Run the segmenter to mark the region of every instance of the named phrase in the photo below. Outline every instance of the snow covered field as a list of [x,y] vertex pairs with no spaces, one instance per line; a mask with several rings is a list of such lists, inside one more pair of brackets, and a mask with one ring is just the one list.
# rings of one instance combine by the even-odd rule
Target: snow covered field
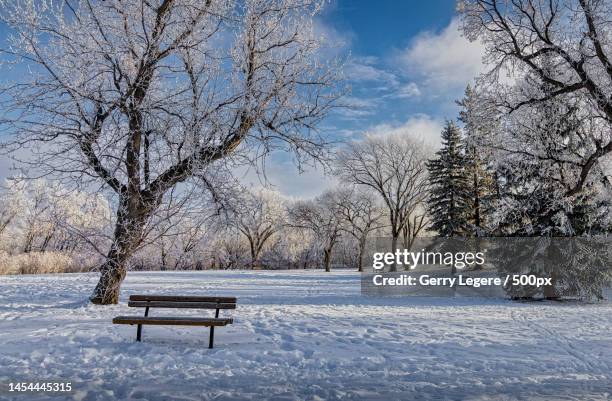
[[[360,296],[359,275],[351,272],[283,272],[163,272],[129,273],[123,288],[121,305],[109,307],[91,306],[85,301],[98,278],[92,274],[0,277],[0,382],[70,380],[75,391],[67,398],[78,400],[329,400],[415,400],[419,399],[480,400],[612,400],[612,304],[524,303],[487,299],[368,298]],[[208,328],[144,326],[143,343],[135,343],[135,327],[110,324],[113,316],[143,312],[126,307],[127,296],[137,293],[236,295],[239,301],[233,325],[216,330],[215,349],[207,350]],[[3,391],[0,399],[63,399],[67,396],[12,396]],[[152,315],[177,312],[153,309]]]

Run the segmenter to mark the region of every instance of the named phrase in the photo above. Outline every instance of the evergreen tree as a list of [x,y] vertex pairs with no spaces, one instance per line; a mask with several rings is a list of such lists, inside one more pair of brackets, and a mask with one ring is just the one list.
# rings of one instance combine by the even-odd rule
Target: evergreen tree
[[461,108],[459,119],[464,125],[464,141],[470,199],[470,212],[467,219],[473,235],[482,236],[487,232],[489,220],[494,208],[494,203],[496,198],[497,188],[494,168],[492,167],[490,150],[480,142],[490,134],[493,126],[490,116],[486,116],[486,108],[481,105],[476,92],[468,84],[466,88],[464,98],[456,102]]
[[451,121],[447,121],[446,125],[442,132],[442,147],[436,154],[436,158],[429,161],[427,165],[429,171],[431,188],[429,199],[429,212],[432,222],[432,227],[442,236],[448,237],[460,235],[465,235],[469,233],[469,226],[468,219],[470,206],[469,181],[468,174],[469,168],[465,154],[460,129]]

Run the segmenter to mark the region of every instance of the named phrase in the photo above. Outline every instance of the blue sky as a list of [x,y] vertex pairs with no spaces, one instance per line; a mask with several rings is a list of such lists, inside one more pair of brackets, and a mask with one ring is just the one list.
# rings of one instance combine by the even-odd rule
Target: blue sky
[[331,3],[324,12],[323,20],[340,31],[351,33],[355,38],[352,48],[355,52],[382,57],[386,55],[391,49],[404,47],[409,44],[410,38],[424,30],[438,30],[445,27],[454,14],[454,0],[433,0],[428,2],[385,0],[374,2],[370,0],[338,0]]
[[[455,119],[459,110],[454,102],[461,97],[466,85],[483,70],[481,44],[468,42],[459,32],[454,0],[404,1],[333,0],[318,20],[318,27],[329,42],[339,46],[338,52],[350,56],[344,72],[351,87],[351,93],[345,101],[356,108],[335,113],[323,124],[322,129],[331,135],[347,140],[357,140],[366,132],[380,134],[401,132],[421,136],[435,144],[439,142],[439,133],[446,118]],[[333,184],[333,179],[314,169],[299,176],[286,155],[276,155],[267,166],[267,179],[282,193],[298,197],[314,196]],[[250,183],[258,181],[250,177]]]
[[[481,61],[482,50],[480,44],[467,42],[459,33],[454,0],[430,0],[426,2],[413,0],[331,0],[317,20],[316,28],[328,41],[338,55],[349,56],[344,72],[352,91],[344,101],[355,108],[336,112],[322,124],[321,129],[333,137],[345,140],[357,140],[366,132],[377,134],[400,132],[422,136],[435,143],[439,138],[439,131],[446,118],[456,118],[458,110],[454,102],[461,97],[465,87],[483,68]],[[314,196],[333,184],[333,179],[324,175],[321,170],[311,169],[300,175],[287,154],[275,154],[266,164],[266,176],[269,184],[285,195],[304,198]],[[240,175],[246,184],[259,185],[261,181],[252,170]],[[0,176],[8,175],[9,160],[0,160]],[[6,37],[6,30],[0,26],[0,42]]]
[[381,124],[400,125],[411,118],[428,116],[433,119],[453,118],[457,111],[453,101],[460,97],[466,84],[481,70],[480,46],[468,42],[459,35],[454,0],[414,1],[365,1],[335,0],[321,18],[323,29],[331,41],[337,40],[345,44],[343,49],[351,55],[345,71],[353,92],[348,100],[360,108],[342,121],[334,119],[339,128],[358,131]]

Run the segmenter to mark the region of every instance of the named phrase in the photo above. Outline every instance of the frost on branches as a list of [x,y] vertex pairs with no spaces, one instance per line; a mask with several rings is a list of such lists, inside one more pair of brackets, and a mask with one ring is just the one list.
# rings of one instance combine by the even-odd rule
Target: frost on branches
[[[494,153],[498,193],[497,206],[491,222],[492,234],[501,236],[588,237],[593,241],[603,240],[610,232],[611,188],[609,162],[612,150],[612,23],[609,17],[612,13],[612,2],[608,0],[545,0],[539,1],[468,0],[458,2],[463,18],[463,32],[469,39],[482,41],[485,47],[485,60],[491,68],[478,81],[477,91],[483,102],[482,114],[494,123],[496,129],[479,142]],[[587,297],[600,297],[603,283],[609,283],[612,276],[608,268],[594,272],[575,255],[568,264],[554,274],[555,291],[564,287],[575,294]],[[593,254],[597,247],[582,246],[573,250],[559,249],[576,255]],[[523,264],[528,269],[538,264],[534,261]],[[546,295],[554,297],[559,293],[553,292]]]
[[[426,163],[430,153],[426,144],[411,132],[406,132],[401,135],[368,136],[362,141],[349,143],[346,148],[338,152],[335,174],[345,182],[354,185],[361,190],[365,189],[373,192],[383,203],[391,241],[391,250],[397,250],[399,238],[403,236],[404,246],[410,247],[415,237],[425,230],[428,224],[425,214],[424,207],[429,188],[428,175]],[[390,270],[395,271],[396,266],[392,265]]]
[[612,10],[611,1],[577,0],[526,2],[468,0],[459,3],[463,18],[463,31],[470,39],[483,41],[486,49],[485,59],[492,68],[478,80],[478,91],[492,106],[491,121],[499,120],[498,132],[489,136],[487,146],[495,150],[502,198],[497,219],[499,234],[528,235],[590,235],[609,231],[610,179],[604,163],[612,151],[612,49],[612,25],[608,17]]
[[313,32],[313,16],[319,12],[323,1],[283,0],[184,0],[75,2],[0,0],[2,22],[10,29],[9,47],[2,50],[30,74],[22,80],[2,89],[2,128],[12,134],[4,148],[14,150],[27,146],[37,151],[34,165],[48,172],[69,176],[82,186],[96,182],[113,192],[117,203],[113,241],[101,270],[101,278],[91,297],[92,302],[100,304],[117,303],[128,260],[143,240],[148,221],[176,185],[194,185],[207,191],[215,188],[215,181],[209,176],[228,165],[252,161],[279,147],[295,151],[297,162],[325,156],[324,140],[315,131],[319,122],[333,106],[339,95],[337,90],[338,70],[336,62],[326,62],[318,55],[323,40]]
[[234,228],[245,237],[249,245],[250,259],[250,267],[254,269],[260,266],[260,256],[266,245],[278,239],[279,232],[287,225],[287,211],[284,200],[279,193],[268,189],[261,188],[253,191],[244,190],[239,203],[233,211],[227,215],[226,224]]

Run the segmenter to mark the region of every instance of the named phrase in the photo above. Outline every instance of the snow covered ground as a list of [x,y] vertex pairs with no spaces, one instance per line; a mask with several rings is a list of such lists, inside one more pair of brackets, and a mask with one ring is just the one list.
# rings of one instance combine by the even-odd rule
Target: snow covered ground
[[[351,272],[231,272],[162,272],[130,273],[124,285],[121,305],[108,307],[91,306],[85,301],[98,277],[90,274],[0,277],[0,384],[15,381],[71,381],[75,391],[68,396],[12,396],[6,392],[0,393],[0,399],[151,400],[412,400],[424,399],[457,400],[612,400],[612,303],[589,304],[569,303],[519,303],[489,299],[395,298],[369,298],[360,296],[359,275]],[[237,295],[239,309],[230,312],[236,323],[217,330],[214,350],[207,349],[208,328],[169,327],[144,327],[143,343],[135,343],[135,327],[111,325],[112,316],[143,312],[126,307],[127,296],[138,293]],[[176,311],[152,310],[161,315]]]

